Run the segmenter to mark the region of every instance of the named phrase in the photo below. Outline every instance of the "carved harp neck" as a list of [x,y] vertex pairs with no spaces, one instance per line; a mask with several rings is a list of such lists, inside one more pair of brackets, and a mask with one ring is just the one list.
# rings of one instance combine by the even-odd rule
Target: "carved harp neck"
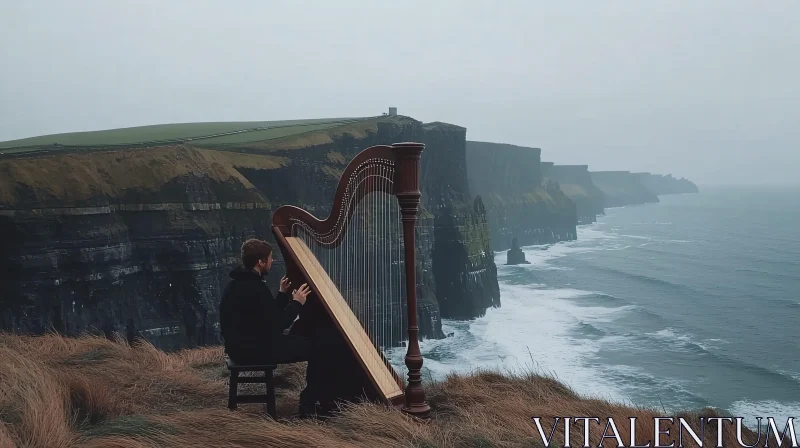
[[[398,143],[390,146],[386,145],[373,146],[362,151],[347,165],[340,179],[329,216],[323,220],[298,207],[286,205],[278,208],[273,216],[273,225],[283,236],[290,236],[293,223],[308,226],[319,238],[319,243],[327,246],[334,247],[340,244],[347,226],[357,203],[370,193],[381,191],[396,196],[405,215],[413,213],[415,220],[420,199],[419,180],[419,166],[424,144],[416,143]],[[390,180],[388,182],[374,181],[381,178]]]

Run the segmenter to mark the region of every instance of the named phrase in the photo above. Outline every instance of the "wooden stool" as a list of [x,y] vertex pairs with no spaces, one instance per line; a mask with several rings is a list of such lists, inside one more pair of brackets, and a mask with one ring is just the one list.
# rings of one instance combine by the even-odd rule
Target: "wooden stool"
[[[277,419],[276,413],[275,394],[273,380],[273,372],[277,365],[241,365],[234,363],[231,359],[226,357],[226,364],[229,371],[229,390],[228,409],[233,410],[237,409],[237,404],[256,403],[266,403],[266,413],[274,419]],[[266,395],[255,394],[238,395],[238,384],[245,383],[266,384]],[[239,377],[240,372],[263,372],[265,376],[248,377]]]

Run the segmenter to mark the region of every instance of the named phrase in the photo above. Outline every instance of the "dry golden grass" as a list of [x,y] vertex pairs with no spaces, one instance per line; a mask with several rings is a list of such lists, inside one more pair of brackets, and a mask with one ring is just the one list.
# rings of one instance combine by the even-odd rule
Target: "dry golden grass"
[[130,190],[157,191],[169,182],[182,176],[201,175],[216,182],[239,184],[243,189],[252,190],[256,188],[236,168],[276,169],[288,162],[285,158],[267,155],[253,155],[203,150],[186,145],[171,146],[143,149],[131,149],[91,153],[75,153],[57,154],[38,157],[0,160],[0,204],[17,205],[16,190],[20,185],[30,189],[31,193],[38,198],[58,198],[61,203],[67,204],[99,196],[120,197]]
[[[188,446],[241,447],[259,446],[280,447],[304,446],[319,447],[543,447],[531,416],[541,416],[547,433],[555,416],[600,416],[601,424],[592,426],[592,446],[598,446],[607,417],[614,417],[625,445],[629,439],[628,416],[640,417],[636,440],[641,444],[654,439],[652,417],[661,413],[581,397],[554,379],[537,375],[514,375],[483,371],[466,376],[452,375],[442,382],[426,385],[433,418],[426,424],[416,422],[394,409],[371,403],[344,405],[338,415],[324,422],[292,419],[303,382],[304,365],[281,366],[277,372],[279,423],[265,418],[260,405],[244,405],[236,413],[226,410],[226,376],[220,347],[201,348],[166,354],[145,343],[130,346],[123,341],[112,341],[97,337],[67,338],[55,335],[28,337],[0,334],[0,443],[0,447],[184,447]],[[582,428],[576,424],[571,431],[572,446],[582,446]],[[724,446],[736,446],[734,427],[726,425]],[[559,424],[552,446],[563,446],[563,424]],[[715,429],[707,428],[704,446],[714,446]],[[614,440],[605,440],[603,446],[615,446]]]
[[[33,197],[40,200],[58,199],[59,204],[69,204],[104,196],[112,198],[122,197],[130,191],[155,192],[174,179],[186,176],[203,176],[212,181],[231,184],[253,192],[252,202],[266,201],[257,192],[255,186],[241,173],[240,169],[274,170],[287,166],[290,162],[285,151],[328,144],[346,134],[355,139],[364,139],[371,133],[377,132],[379,122],[396,122],[399,127],[402,120],[384,117],[328,124],[319,129],[311,127],[306,131],[261,141],[210,145],[210,141],[198,140],[188,144],[173,144],[156,147],[106,150],[88,153],[70,152],[0,160],[0,206],[20,207],[19,188],[25,188],[27,198]],[[326,157],[332,166],[323,166],[324,173],[338,177],[347,161],[340,152],[330,152]],[[250,153],[239,153],[239,149],[247,149]],[[235,151],[217,150],[231,147]]]

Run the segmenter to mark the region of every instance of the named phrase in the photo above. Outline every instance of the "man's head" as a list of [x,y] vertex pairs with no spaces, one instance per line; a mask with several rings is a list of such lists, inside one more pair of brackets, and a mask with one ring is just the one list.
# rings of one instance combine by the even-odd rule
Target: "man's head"
[[263,275],[268,272],[271,267],[273,259],[271,246],[266,241],[255,239],[249,239],[243,243],[241,250],[241,254],[243,266],[247,269],[251,269],[256,271]]

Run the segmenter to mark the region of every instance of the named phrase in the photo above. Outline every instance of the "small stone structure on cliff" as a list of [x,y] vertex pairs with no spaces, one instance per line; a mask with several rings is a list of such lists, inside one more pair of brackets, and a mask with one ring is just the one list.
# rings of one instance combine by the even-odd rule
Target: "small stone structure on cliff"
[[507,252],[507,265],[530,264],[525,258],[525,254],[521,249],[518,242],[518,240],[515,236],[512,240],[511,247]]

